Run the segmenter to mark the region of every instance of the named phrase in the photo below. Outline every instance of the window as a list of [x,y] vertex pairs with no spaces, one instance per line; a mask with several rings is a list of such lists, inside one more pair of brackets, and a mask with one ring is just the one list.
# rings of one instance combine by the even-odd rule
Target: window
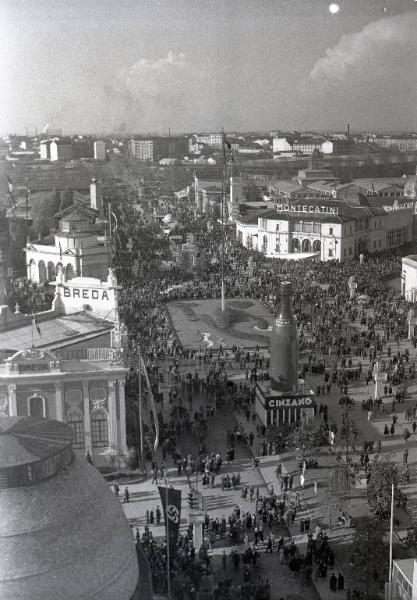
[[333,249],[329,249],[328,251],[328,255],[329,257],[333,257]]
[[349,250],[349,255],[352,255],[352,247],[350,247]]
[[378,244],[380,248],[381,246],[381,239],[379,239]]
[[329,229],[329,234],[332,235],[333,235],[333,229],[331,226]]
[[103,411],[98,411],[93,414],[91,423],[92,431],[92,441],[94,447],[104,447],[108,446],[108,421],[106,413]]
[[72,427],[74,435],[73,444],[73,448],[84,448],[84,424],[82,418],[77,416],[74,416],[67,419],[67,424]]
[[276,226],[276,232],[279,232],[280,228],[279,222]]
[[46,409],[45,398],[42,396],[36,394],[28,398],[28,415],[32,417],[40,417],[45,418],[47,417],[46,413]]
[[375,239],[374,241],[374,248],[378,247],[377,246],[377,243]]

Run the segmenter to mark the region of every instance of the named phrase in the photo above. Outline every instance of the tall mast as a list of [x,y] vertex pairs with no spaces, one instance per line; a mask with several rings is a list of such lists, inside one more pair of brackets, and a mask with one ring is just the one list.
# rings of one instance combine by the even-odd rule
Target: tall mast
[[225,143],[225,137],[223,127],[222,128],[222,141],[224,157],[224,161],[222,181],[221,211],[221,309],[222,313],[225,313],[225,293],[224,270],[225,239],[224,221],[225,195],[225,182],[227,170],[227,161]]

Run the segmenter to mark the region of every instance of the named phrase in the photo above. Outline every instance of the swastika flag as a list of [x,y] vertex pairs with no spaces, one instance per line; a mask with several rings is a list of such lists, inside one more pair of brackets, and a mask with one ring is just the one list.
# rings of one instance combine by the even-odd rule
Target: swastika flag
[[170,557],[171,559],[176,555],[179,532],[181,513],[181,491],[170,487],[166,488],[167,487],[158,486],[159,491],[164,514],[165,521],[169,542]]

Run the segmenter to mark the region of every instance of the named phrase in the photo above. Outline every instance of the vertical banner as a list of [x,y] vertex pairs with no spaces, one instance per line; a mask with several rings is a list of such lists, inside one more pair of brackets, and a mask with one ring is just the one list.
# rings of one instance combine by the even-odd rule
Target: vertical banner
[[171,560],[176,555],[179,532],[181,512],[181,490],[177,490],[173,488],[158,486],[159,491],[164,514],[165,521],[167,529],[167,533],[169,544],[169,549]]

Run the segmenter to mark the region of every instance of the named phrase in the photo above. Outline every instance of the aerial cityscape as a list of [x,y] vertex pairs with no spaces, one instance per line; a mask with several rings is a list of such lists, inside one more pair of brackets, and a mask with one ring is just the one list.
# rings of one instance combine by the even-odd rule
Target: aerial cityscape
[[152,0],[99,1],[3,0],[0,21],[0,559],[0,600],[413,600],[417,599],[417,5],[414,0]]

